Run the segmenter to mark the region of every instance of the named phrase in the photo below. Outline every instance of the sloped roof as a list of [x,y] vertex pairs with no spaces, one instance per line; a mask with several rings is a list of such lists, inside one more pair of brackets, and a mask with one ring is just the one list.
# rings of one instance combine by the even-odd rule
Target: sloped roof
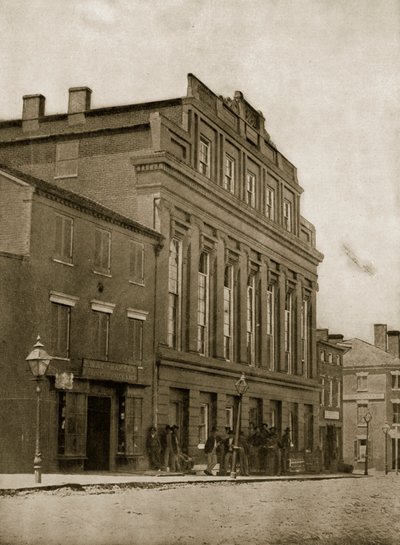
[[399,359],[367,342],[357,338],[353,338],[344,342],[345,345],[351,346],[351,350],[344,355],[343,360],[343,367],[372,367],[395,366],[400,366],[400,359]]
[[80,194],[74,192],[60,187],[56,185],[28,174],[20,171],[8,165],[0,164],[0,172],[7,174],[19,179],[45,194],[49,196],[53,196],[81,207],[88,211],[93,213],[106,220],[118,223],[132,230],[143,233],[160,240],[164,238],[160,233],[101,204]]

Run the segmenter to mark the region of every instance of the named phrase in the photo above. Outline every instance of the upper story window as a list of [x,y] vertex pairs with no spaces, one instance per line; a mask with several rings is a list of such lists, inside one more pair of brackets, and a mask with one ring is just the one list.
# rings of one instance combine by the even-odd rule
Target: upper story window
[[55,175],[56,178],[76,177],[78,174],[78,172],[79,141],[68,141],[66,142],[59,142],[56,146],[56,152]]
[[144,244],[134,241],[130,241],[130,263],[129,280],[134,283],[144,285]]
[[333,379],[331,378],[329,378],[329,405],[330,407],[333,406]]
[[358,426],[362,426],[366,425],[365,419],[364,418],[368,411],[368,404],[366,403],[359,403],[357,406],[357,422]]
[[246,203],[252,207],[255,208],[256,204],[256,175],[248,170],[246,178]]
[[94,268],[95,272],[106,274],[110,274],[111,258],[111,233],[107,230],[96,228],[95,233],[95,249]]
[[211,144],[209,140],[203,136],[200,137],[199,158],[199,172],[208,177],[210,177],[211,163]]
[[265,202],[265,216],[271,220],[275,220],[275,193],[274,189],[273,189],[268,186],[266,187]]
[[277,306],[275,302],[275,286],[272,284],[270,284],[267,289],[267,299],[266,318],[267,322],[266,326],[268,338],[268,346],[269,368],[271,370],[275,370],[275,325],[278,319],[277,312]]
[[144,321],[141,319],[130,318],[128,322],[129,332],[129,341],[131,358],[135,364],[141,367],[143,363],[143,329]]
[[288,373],[293,373],[292,364],[292,340],[293,318],[293,301],[292,292],[290,291],[286,293],[285,304],[285,312],[284,333],[286,364],[287,369]]
[[358,375],[357,378],[357,390],[360,391],[367,391],[368,389],[368,376],[363,374],[364,375]]
[[235,193],[235,160],[227,154],[225,156],[225,167],[224,184],[224,188],[228,191],[233,194]]
[[322,350],[320,352],[320,362],[324,362],[325,360],[325,352],[326,351]]
[[325,377],[323,376],[321,376],[321,382],[320,399],[320,405],[323,406],[325,405]]
[[336,404],[337,408],[340,408],[341,404],[341,383],[339,379],[337,382],[337,395]]
[[310,376],[309,345],[309,333],[310,329],[309,316],[309,303],[308,299],[303,299],[301,309],[301,333],[302,353],[303,369],[304,375],[308,377]]
[[332,353],[328,353],[328,363],[333,363],[333,357]]
[[393,422],[393,424],[400,424],[400,403],[392,403]]
[[72,264],[73,246],[73,219],[69,217],[59,214],[55,214],[55,238],[54,259],[68,264]]
[[284,199],[283,206],[283,225],[286,231],[291,232],[293,231],[293,227],[292,208],[292,203],[286,199]]
[[337,354],[335,357],[335,362],[337,366],[340,366],[340,355]]
[[168,346],[177,349],[179,348],[180,338],[180,325],[181,303],[181,294],[182,288],[181,284],[182,272],[182,243],[180,239],[173,238],[170,243],[168,289],[169,293],[168,308],[168,333],[167,338]]
[[392,389],[400,389],[400,378],[399,380],[400,375],[400,371],[395,371],[391,373],[392,383]]
[[92,347],[95,358],[106,361],[109,359],[110,337],[110,319],[116,304],[99,301],[91,300],[92,316]]
[[51,312],[51,352],[53,356],[61,358],[70,358],[70,342],[71,320],[71,311],[78,300],[78,297],[69,296],[58,292],[50,292]]
[[233,266],[228,264],[225,268],[224,283],[224,358],[231,361],[233,354]]
[[203,251],[200,256],[198,278],[198,350],[200,354],[207,355],[208,351],[209,325],[209,254]]
[[255,307],[255,275],[251,274],[248,279],[247,292],[247,363],[252,366],[255,362],[255,321],[256,314]]

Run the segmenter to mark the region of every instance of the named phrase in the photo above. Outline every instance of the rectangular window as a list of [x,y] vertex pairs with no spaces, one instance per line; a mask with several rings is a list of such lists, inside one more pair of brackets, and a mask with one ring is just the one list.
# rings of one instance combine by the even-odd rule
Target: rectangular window
[[325,352],[326,351],[322,350],[320,352],[320,361],[323,362],[325,361]]
[[227,154],[225,156],[225,168],[224,185],[224,189],[228,191],[233,194],[235,193],[235,160]]
[[73,241],[73,219],[59,214],[55,214],[55,239],[54,258],[65,263],[72,263]]
[[134,241],[130,241],[130,264],[129,279],[131,282],[143,285],[144,283],[144,244]]
[[78,174],[78,167],[79,145],[79,141],[69,141],[67,142],[61,142],[56,145],[56,153],[55,176],[57,178],[76,177]]
[[85,394],[65,392],[60,392],[58,396],[58,454],[73,457],[84,457],[86,454],[86,436],[87,398]]
[[368,381],[367,383],[368,376],[366,375],[361,375],[357,376],[357,390],[360,391],[367,391],[368,389]]
[[339,379],[337,382],[337,399],[336,404],[337,408],[340,408],[341,404],[341,383]]
[[209,140],[202,135],[200,139],[199,156],[199,172],[205,176],[210,177],[211,153],[211,144]]
[[302,303],[301,312],[301,333],[302,355],[303,369],[303,373],[306,377],[310,376],[309,346],[309,332],[310,328],[309,317],[309,303],[307,299],[303,299]]
[[224,284],[224,356],[226,360],[233,360],[233,287],[233,268],[230,264],[225,267]]
[[[359,461],[360,462],[365,462],[366,452],[367,442],[366,438],[364,439],[359,439],[355,440],[354,444],[354,448],[355,452],[354,451],[355,460]],[[368,458],[370,458],[370,451],[369,454]]]
[[247,292],[247,363],[250,365],[254,365],[255,361],[255,275],[250,275],[248,279]]
[[208,354],[209,321],[209,255],[204,252],[201,253],[199,262],[198,283],[198,350],[200,354],[204,355]]
[[399,378],[400,375],[396,373],[395,375],[393,372],[392,377],[392,389],[399,389],[400,387],[399,388],[400,383]]
[[137,365],[141,367],[143,364],[143,327],[144,321],[139,319],[134,319],[130,318],[128,322],[129,324],[129,339],[130,351],[133,362]]
[[246,203],[250,206],[254,208],[256,207],[256,175],[249,171],[247,172],[246,181],[247,179],[246,186]]
[[65,358],[69,358],[70,354],[70,336],[71,314],[71,307],[66,305],[51,303],[51,312],[52,336],[51,334],[52,342],[52,356]]
[[357,407],[357,424],[358,426],[362,426],[366,425],[364,418],[368,411],[368,404],[358,404]]
[[333,357],[332,353],[328,353],[328,363],[333,363]]
[[209,434],[209,405],[203,402],[200,406],[199,430],[198,439],[199,437],[199,444],[205,444]]
[[286,231],[291,232],[292,232],[293,228],[292,221],[292,203],[284,198],[283,207],[283,225]]
[[105,230],[96,228],[95,233],[95,247],[94,270],[97,272],[106,274],[110,274],[111,256],[111,233]]
[[142,406],[143,400],[139,398],[120,396],[119,401],[118,426],[118,455],[134,456],[141,455],[144,449],[143,444],[143,425]]
[[266,314],[267,326],[268,346],[269,368],[271,370],[275,370],[275,305],[275,289],[274,285],[269,285],[267,289],[267,303]]
[[225,427],[232,430],[234,429],[234,410],[233,406],[226,406],[225,409]]
[[287,292],[285,300],[285,316],[284,331],[285,349],[286,365],[287,371],[290,375],[293,371],[292,360],[292,339],[293,317],[293,307],[292,294],[291,292]]
[[400,424],[400,403],[392,403],[393,417],[393,424]]
[[180,240],[173,238],[170,243],[169,262],[169,269],[168,288],[169,292],[168,311],[168,346],[179,350],[180,340],[180,313],[181,299],[182,257],[182,245]]
[[333,382],[332,378],[329,378],[329,406],[332,407],[333,405]]
[[266,187],[265,202],[265,214],[267,218],[271,220],[275,220],[275,193],[274,189],[273,189],[268,186]]
[[323,406],[325,405],[325,377],[321,377],[321,382],[320,399],[320,405]]
[[94,354],[96,359],[104,360],[108,360],[109,356],[109,345],[110,323],[110,314],[105,312],[92,311],[92,330],[93,348]]

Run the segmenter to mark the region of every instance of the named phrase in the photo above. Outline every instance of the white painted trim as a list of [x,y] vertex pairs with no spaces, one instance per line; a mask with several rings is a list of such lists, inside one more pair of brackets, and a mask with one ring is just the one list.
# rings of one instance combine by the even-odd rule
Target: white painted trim
[[50,293],[50,301],[54,303],[60,304],[72,307],[74,307],[77,302],[79,301],[79,297],[75,296],[71,296],[60,292],[52,291]]
[[105,313],[112,314],[116,306],[116,304],[104,302],[105,301],[96,300],[91,300],[93,301],[90,301],[92,310]]
[[391,399],[391,403],[394,404],[400,404],[400,399]]
[[131,308],[127,308],[127,317],[130,318],[145,321],[149,312]]

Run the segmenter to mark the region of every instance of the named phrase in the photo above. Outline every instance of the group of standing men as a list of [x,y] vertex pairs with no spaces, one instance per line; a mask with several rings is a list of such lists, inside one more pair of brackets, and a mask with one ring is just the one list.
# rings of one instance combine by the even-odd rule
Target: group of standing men
[[[236,449],[236,461],[240,466],[240,474],[245,476],[251,473],[274,475],[279,475],[287,473],[289,469],[289,459],[292,446],[289,427],[284,432],[280,437],[275,427],[269,428],[267,423],[259,427],[252,427],[247,439],[244,432],[240,433],[237,446],[235,443],[235,432],[231,429],[225,428],[225,436],[218,435],[217,427],[212,428],[211,433],[204,446],[204,452],[207,457],[206,475],[213,475],[214,468],[219,462],[219,475],[225,475],[237,469],[232,467],[234,450]],[[155,426],[150,428],[147,440],[147,450],[151,469],[175,472],[192,470],[194,460],[181,451],[178,433],[178,425],[167,425],[160,440]]]
[[[279,436],[275,427],[268,428],[268,424],[264,424],[260,427],[253,427],[247,439],[242,431],[238,439],[236,463],[240,463],[240,474],[246,476],[251,472],[272,475],[279,475],[287,473],[289,469],[289,459],[291,446],[290,429],[286,428],[282,436]],[[213,475],[213,470],[219,461],[219,474],[224,475],[237,469],[232,467],[235,444],[235,435],[233,430],[225,429],[225,437],[218,436],[218,430],[214,427],[205,445],[204,451],[207,456],[207,467],[204,474]]]

